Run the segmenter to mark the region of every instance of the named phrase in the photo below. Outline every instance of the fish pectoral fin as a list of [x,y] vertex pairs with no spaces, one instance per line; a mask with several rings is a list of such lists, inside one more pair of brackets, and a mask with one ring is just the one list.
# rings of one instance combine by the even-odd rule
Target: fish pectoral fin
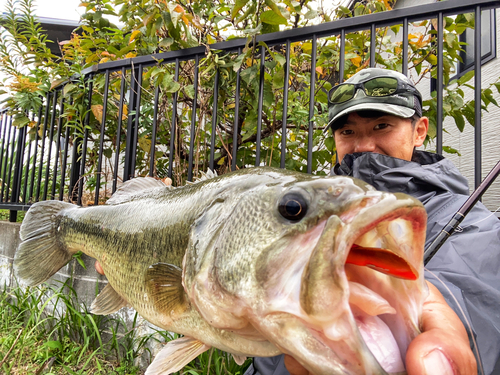
[[127,305],[127,301],[116,292],[109,283],[99,294],[93,302],[91,306],[91,313],[98,315],[107,315],[115,312],[119,310]]
[[196,339],[186,336],[169,342],[166,345],[156,356],[151,364],[147,369],[145,375],[167,375],[176,372],[180,370],[199,355],[209,349],[211,347]]
[[182,284],[182,270],[177,266],[165,263],[156,263],[149,267],[145,274],[145,282],[148,295],[151,298],[156,309],[160,311],[179,312],[184,311],[188,304],[185,294],[184,288]]
[[238,354],[231,353],[235,361],[239,366],[243,365],[247,358],[246,356],[236,355]]

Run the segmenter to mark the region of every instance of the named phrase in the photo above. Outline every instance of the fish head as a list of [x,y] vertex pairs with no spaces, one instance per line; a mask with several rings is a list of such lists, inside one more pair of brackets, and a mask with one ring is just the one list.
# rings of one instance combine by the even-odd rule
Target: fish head
[[270,341],[284,353],[292,355],[313,374],[374,374],[401,373],[405,371],[404,358],[409,343],[418,334],[423,301],[426,296],[422,262],[426,223],[426,214],[421,202],[409,196],[378,191],[364,182],[348,177],[320,177],[268,170],[252,176],[234,191],[214,202],[193,228],[189,248],[185,256],[183,280],[187,295],[205,319],[216,328]]

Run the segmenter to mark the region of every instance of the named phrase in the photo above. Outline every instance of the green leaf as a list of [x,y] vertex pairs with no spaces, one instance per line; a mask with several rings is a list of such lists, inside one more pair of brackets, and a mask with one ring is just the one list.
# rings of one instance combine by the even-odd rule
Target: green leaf
[[194,93],[195,95],[194,89],[194,85],[186,85],[184,89],[185,93],[190,99],[194,99]]
[[84,25],[82,26],[81,26],[83,30],[90,34],[93,34],[94,33],[94,29],[90,27]]
[[421,73],[422,65],[420,62],[419,64],[415,65],[415,69],[418,75],[422,74]]
[[453,117],[455,121],[455,123],[460,132],[464,132],[463,131],[465,127],[465,120],[462,114],[458,111],[454,111],[452,114]]
[[318,16],[318,12],[315,10],[310,10],[304,15],[305,19],[311,20],[317,17]]
[[112,157],[113,151],[111,148],[107,148],[103,150],[103,153],[106,158],[110,159]]
[[271,85],[267,82],[265,82],[264,85],[264,91],[263,104],[265,108],[269,108],[273,106],[273,105],[276,101],[276,99],[272,90]]
[[274,25],[266,23],[262,23],[262,29],[261,33],[264,34],[272,33],[280,31],[279,30],[279,25]]
[[261,19],[262,23],[266,23],[272,25],[285,25],[288,23],[287,19],[280,14],[278,14],[275,12],[271,10],[267,11],[266,11],[261,14]]
[[163,38],[159,43],[159,47],[166,49],[167,49],[174,43],[174,39],[172,38]]
[[277,89],[283,87],[284,85],[284,68],[280,69],[272,76],[272,83],[273,89]]
[[280,10],[273,0],[265,0],[265,4],[275,13],[280,16],[283,17],[283,16]]
[[68,84],[64,86],[63,91],[63,96],[67,96],[69,94],[74,90],[78,88],[78,86],[74,84]]
[[236,0],[236,1],[231,13],[231,18],[234,19],[240,10],[247,4],[249,0]]
[[255,65],[252,66],[246,69],[242,70],[241,75],[241,79],[243,79],[246,83],[250,85],[256,79],[257,75],[257,66]]
[[437,126],[436,121],[434,117],[429,117],[429,123],[428,132],[428,136],[432,139],[436,137],[437,131],[436,132]]
[[458,83],[461,85],[465,84],[467,82],[474,77],[474,70],[471,70],[463,75],[458,79]]
[[279,64],[282,66],[284,66],[286,63],[286,58],[278,53],[273,53],[272,55],[274,60]]
[[[178,92],[181,86],[179,83],[174,80],[174,76],[170,74],[166,74],[163,79],[162,83],[164,92],[171,93]],[[193,87],[193,98],[194,96],[194,85]]]
[[23,115],[16,115],[15,119],[14,119],[12,124],[18,128],[21,128],[25,126],[30,122],[29,118]]
[[445,37],[446,42],[450,48],[452,48],[455,41],[457,37],[456,36],[454,33],[447,33]]
[[145,137],[140,137],[138,141],[139,145],[140,148],[145,152],[150,152],[151,150],[151,144],[152,146],[151,140],[144,136]]
[[432,54],[430,54],[426,59],[430,64],[435,65],[437,64],[437,59],[436,55]]
[[57,349],[62,351],[63,348],[61,343],[58,341],[48,341],[44,343],[44,345],[52,349]]
[[351,16],[351,10],[348,8],[344,6],[340,6],[339,9],[345,14],[343,15],[350,16]]
[[[490,103],[492,103],[498,107],[499,106],[496,100],[494,99],[492,90],[488,88],[488,89],[483,90],[482,94],[483,98],[484,96],[483,100],[485,103],[485,105],[488,105]],[[488,102],[488,104],[486,104],[486,100],[484,98],[486,98]]]
[[333,137],[329,137],[324,140],[325,147],[330,151],[333,151],[335,142]]
[[446,17],[444,18],[445,22],[445,26],[443,27],[447,28],[454,24],[454,19],[450,17]]
[[360,3],[357,3],[355,6],[354,11],[354,15],[355,17],[360,16],[365,14],[365,11],[366,9],[364,5]]
[[443,151],[450,154],[455,154],[459,156],[461,156],[460,152],[457,150],[449,146],[443,146]]
[[463,107],[462,112],[469,123],[473,126],[475,126],[475,114],[474,101],[472,101],[468,103]]
[[233,69],[236,73],[239,70],[243,62],[246,57],[246,54],[243,53],[236,57],[236,58],[234,61]]
[[84,262],[81,258],[81,257],[83,253],[80,251],[73,255],[73,258],[77,260],[77,261],[82,267],[82,268],[86,269],[85,263]]

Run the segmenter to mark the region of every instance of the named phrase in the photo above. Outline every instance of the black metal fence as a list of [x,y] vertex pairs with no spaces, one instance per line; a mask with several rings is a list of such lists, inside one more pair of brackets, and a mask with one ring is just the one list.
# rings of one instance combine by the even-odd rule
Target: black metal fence
[[[28,209],[32,202],[49,199],[67,200],[80,204],[98,204],[115,191],[119,182],[141,175],[172,178],[178,184],[192,180],[202,168],[224,168],[228,170],[254,165],[270,164],[312,172],[325,172],[331,165],[331,143],[326,135],[319,144],[314,142],[314,136],[326,128],[327,109],[316,100],[325,89],[318,86],[317,51],[318,43],[331,44],[338,59],[337,71],[327,77],[331,84],[342,82],[345,76],[346,56],[346,35],[363,30],[368,34],[367,53],[370,66],[377,66],[376,56],[383,58],[378,46],[377,29],[401,24],[401,34],[392,36],[401,38],[401,70],[406,75],[409,71],[408,50],[410,33],[415,24],[423,20],[435,19],[436,49],[436,152],[442,153],[443,111],[443,18],[471,12],[475,14],[474,44],[475,130],[475,156],[476,186],[481,180],[481,12],[499,7],[498,0],[456,0],[344,19],[324,24],[257,36],[250,44],[247,39],[236,39],[212,45],[115,61],[94,65],[73,81],[59,85],[47,94],[38,113],[29,113],[30,124],[19,128],[12,125],[13,119],[6,109],[0,112],[0,208],[11,210],[10,221],[15,221],[18,211]],[[276,52],[282,56],[284,71],[280,98],[266,98],[265,75],[274,73],[269,57]],[[296,42],[308,44],[309,59],[300,72],[291,72],[290,52]],[[298,91],[309,98],[302,111],[296,108],[293,117],[288,109],[296,100],[288,96]],[[200,66],[215,61],[220,57],[231,63],[214,65],[211,77],[200,76]],[[242,52],[252,48],[255,64],[235,64]],[[255,93],[252,100],[242,99],[244,90],[254,87]],[[279,100],[279,111],[266,114],[266,107]],[[302,78],[294,88],[290,87],[291,75]],[[242,133],[248,124],[255,124],[253,132]],[[163,77],[162,83],[151,84],[157,76]],[[212,85],[207,93],[207,81]]]

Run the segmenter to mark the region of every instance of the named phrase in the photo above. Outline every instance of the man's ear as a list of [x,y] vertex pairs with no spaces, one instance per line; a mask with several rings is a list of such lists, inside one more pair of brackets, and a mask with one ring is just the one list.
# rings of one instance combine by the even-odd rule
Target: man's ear
[[423,146],[422,145],[426,137],[428,131],[429,121],[427,117],[420,117],[416,122],[414,128],[414,146],[417,147]]

